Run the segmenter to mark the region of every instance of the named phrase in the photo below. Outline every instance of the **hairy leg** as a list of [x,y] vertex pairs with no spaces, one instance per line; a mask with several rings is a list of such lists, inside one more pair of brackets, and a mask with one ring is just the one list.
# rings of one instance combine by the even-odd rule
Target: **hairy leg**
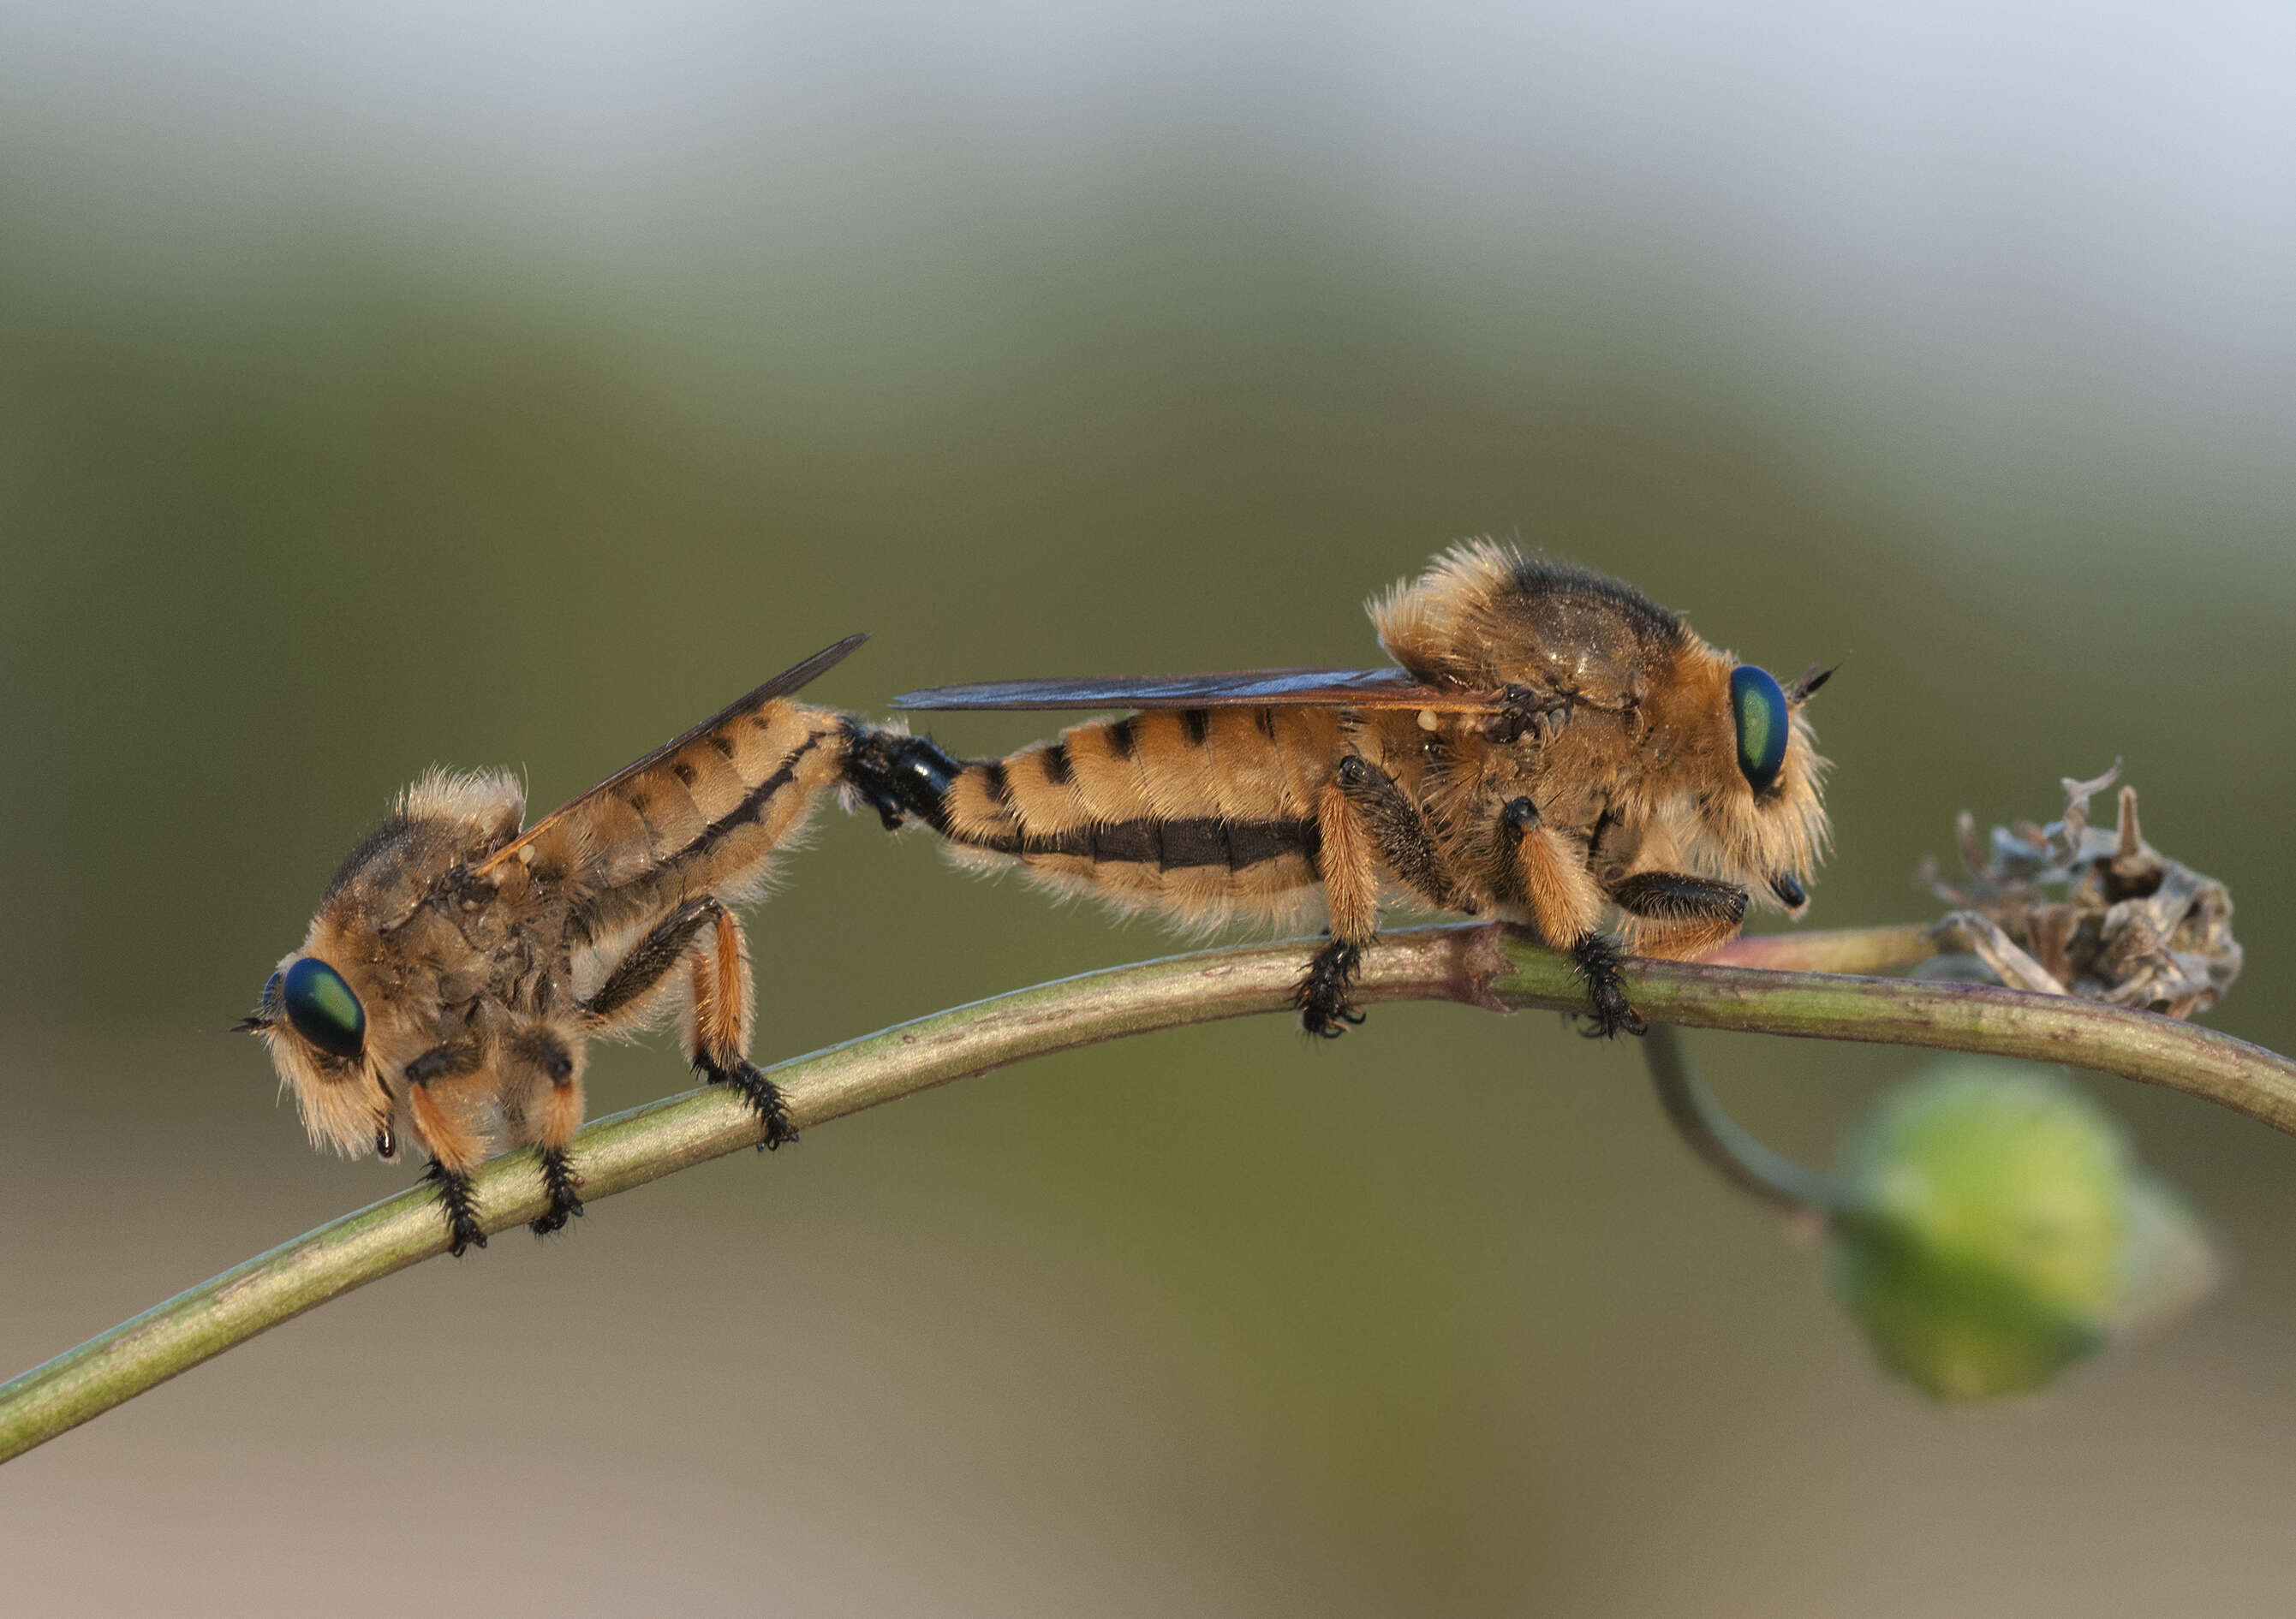
[[439,1199],[450,1228],[450,1252],[459,1258],[470,1247],[485,1247],[488,1240],[479,1221],[469,1179],[483,1160],[485,1143],[470,1126],[465,1108],[453,1106],[441,1091],[476,1074],[482,1056],[476,1048],[441,1045],[409,1061],[403,1072],[408,1083],[408,1115],[418,1142],[430,1160],[425,1177],[439,1183]]
[[1385,772],[1359,756],[1349,755],[1338,765],[1337,779],[1349,803],[1357,808],[1365,830],[1390,873],[1434,906],[1445,910],[1472,910],[1462,905],[1420,809]]
[[1293,994],[1307,1033],[1326,1038],[1337,1037],[1348,1026],[1361,1023],[1364,1013],[1347,1000],[1365,948],[1375,935],[1378,877],[1375,847],[1364,815],[1338,780],[1324,784],[1317,801],[1318,838],[1317,869],[1324,888],[1330,923],[1330,941],[1316,953]]
[[1746,891],[1735,886],[1677,871],[1642,871],[1626,877],[1611,887],[1610,897],[1630,919],[1630,934],[1636,953],[1670,959],[1691,959],[1728,942],[1742,927],[1747,904]]
[[1623,954],[1618,944],[1598,929],[1604,898],[1578,849],[1542,823],[1534,803],[1521,797],[1502,806],[1496,846],[1542,935],[1548,943],[1570,953],[1587,984],[1593,1036],[1608,1037],[1621,1032],[1641,1034],[1646,1026],[1627,1001],[1621,968]]
[[705,896],[685,904],[633,944],[582,1009],[594,1028],[607,1033],[643,1012],[647,998],[692,952],[697,936],[726,910],[715,897]]
[[771,1150],[797,1140],[780,1090],[747,1057],[753,1007],[751,971],[744,936],[734,915],[720,907],[705,944],[690,956],[691,1011],[686,1041],[688,1059],[709,1083],[729,1084],[742,1094],[766,1127],[760,1150]]
[[517,1138],[539,1147],[539,1173],[549,1207],[529,1225],[537,1235],[562,1230],[569,1219],[585,1213],[578,1194],[581,1180],[572,1168],[569,1149],[583,1121],[584,1104],[579,1043],[551,1028],[537,1027],[523,1031],[511,1042],[505,1059],[515,1070],[515,1082],[525,1103],[519,1110]]

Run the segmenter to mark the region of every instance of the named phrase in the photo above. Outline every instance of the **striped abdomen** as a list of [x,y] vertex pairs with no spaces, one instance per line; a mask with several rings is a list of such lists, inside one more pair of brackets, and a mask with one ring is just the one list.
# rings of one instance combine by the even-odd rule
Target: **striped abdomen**
[[1215,918],[1230,909],[1277,910],[1318,883],[1318,795],[1343,747],[1338,713],[1331,709],[1223,709],[1153,710],[1072,727],[1057,741],[963,767],[945,793],[941,830],[960,852],[1015,862],[1037,879],[1063,888],[1086,887],[1114,902]]
[[558,853],[582,873],[584,920],[594,936],[704,895],[743,899],[762,878],[770,854],[800,828],[823,788],[834,782],[843,761],[842,721],[832,712],[783,699],[727,716],[630,778],[609,786],[569,814]]

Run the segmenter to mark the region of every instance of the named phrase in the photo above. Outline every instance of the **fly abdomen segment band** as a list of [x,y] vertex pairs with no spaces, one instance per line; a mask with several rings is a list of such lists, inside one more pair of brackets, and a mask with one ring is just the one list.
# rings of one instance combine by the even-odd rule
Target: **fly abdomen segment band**
[[1142,820],[1113,823],[1094,823],[1051,833],[1005,832],[979,838],[952,834],[953,840],[989,853],[1021,857],[1053,855],[1077,857],[1095,864],[1119,863],[1150,865],[1163,872],[1215,866],[1234,872],[1289,854],[1314,861],[1321,840],[1315,822],[1226,822],[1205,817],[1175,821]]
[[736,716],[580,807],[570,846],[588,854],[592,890],[575,920],[592,937],[609,933],[684,894],[733,891],[761,874],[770,855],[800,828],[823,788],[836,779],[843,763],[843,722],[832,714],[792,702],[775,700],[756,712]]
[[[1214,921],[1239,911],[1276,913],[1312,893],[1329,858],[1323,799],[1338,740],[1337,721],[1328,713],[1198,708],[1153,711],[1071,727],[1059,740],[996,759],[953,765],[928,816],[959,854],[1016,862],[1035,879],[1065,889],[1091,891],[1119,905],[1159,908],[1192,921]],[[898,746],[878,746],[878,793],[900,788]]]
[[[745,828],[767,822],[777,798],[804,773],[807,765],[826,740],[824,732],[808,735],[773,773],[747,790],[730,810],[705,824],[691,843],[677,852],[681,856],[707,856]],[[680,762],[672,765],[672,773],[690,792],[699,784],[694,768]]]

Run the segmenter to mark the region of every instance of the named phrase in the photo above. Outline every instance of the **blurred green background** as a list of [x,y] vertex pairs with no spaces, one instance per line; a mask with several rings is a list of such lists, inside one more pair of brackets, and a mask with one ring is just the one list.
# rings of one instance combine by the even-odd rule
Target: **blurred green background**
[[[1838,839],[1811,926],[1932,915],[1910,874],[1967,806],[1986,822],[2056,812],[2056,780],[2125,756],[2156,844],[2232,886],[2251,968],[2213,1023],[2289,1050],[2291,788],[2296,125],[2282,72],[2296,31],[2278,7],[1734,8],[819,7],[30,4],[0,20],[0,1361],[12,1372],[409,1177],[311,1155],[258,1049],[222,1033],[300,933],[335,861],[423,766],[518,765],[547,805],[803,654],[856,628],[877,637],[816,694],[861,709],[911,685],[999,675],[1376,660],[1359,601],[1460,536],[1512,536],[1620,574],[1771,667],[1847,659],[1818,706]],[[1327,1048],[1271,1019],[1121,1043],[969,1082],[602,1205],[569,1237],[423,1266],[286,1326],[0,1472],[0,1553],[20,1612],[383,1613],[474,1599],[498,1612],[1817,1615],[2283,1613],[2296,1582],[2296,1142],[2183,1098],[2090,1082],[2234,1255],[2218,1301],[2021,1404],[1946,1413],[1884,1378],[1826,1298],[1819,1263],[1702,1173],[1663,1130],[1632,1051],[1582,1043],[1550,1018],[1401,1007]],[[944,871],[931,848],[832,813],[754,924],[766,1059],[1049,976],[1164,952],[1165,935]],[[1813,1159],[1906,1053],[1702,1037],[1697,1055],[1750,1127]],[[660,1042],[600,1055],[595,1113],[686,1087]],[[1028,740],[1029,716],[963,715],[937,726],[960,749]]]

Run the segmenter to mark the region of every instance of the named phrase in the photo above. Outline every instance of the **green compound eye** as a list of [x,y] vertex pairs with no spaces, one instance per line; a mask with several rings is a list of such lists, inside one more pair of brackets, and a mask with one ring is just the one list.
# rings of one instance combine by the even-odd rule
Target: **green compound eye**
[[340,976],[324,961],[308,957],[296,961],[283,974],[283,996],[288,1017],[296,1031],[317,1048],[340,1059],[357,1059],[363,1050],[365,1021],[363,1005]]
[[1741,665],[1731,675],[1731,700],[1736,727],[1738,764],[1757,795],[1766,793],[1774,784],[1783,765],[1789,729],[1788,708],[1782,687],[1769,673],[1752,665]]

